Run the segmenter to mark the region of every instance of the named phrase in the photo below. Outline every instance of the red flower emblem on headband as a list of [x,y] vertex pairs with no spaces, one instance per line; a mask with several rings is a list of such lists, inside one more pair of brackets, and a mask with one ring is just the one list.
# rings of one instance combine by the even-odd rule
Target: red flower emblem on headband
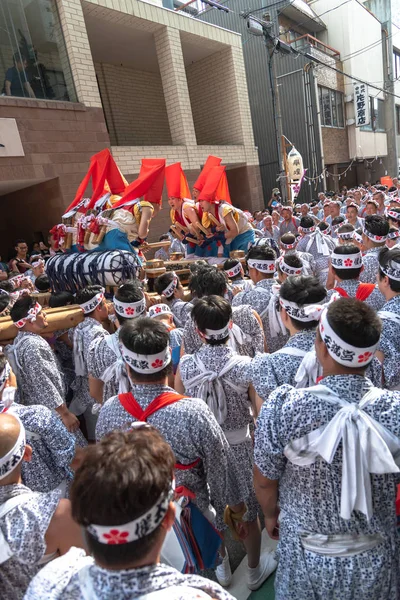
[[234,275],[233,271],[229,271],[228,274],[229,277],[235,276]]
[[131,307],[127,307],[125,310],[126,314],[130,315],[134,315],[135,311],[135,309]]
[[150,365],[154,368],[157,368],[163,366],[163,361],[161,359],[157,359]]
[[383,236],[375,236],[375,239],[378,241],[382,240]]
[[358,356],[358,363],[362,363],[365,362],[371,358],[373,354],[370,352],[366,352]]
[[269,270],[271,271],[275,271],[275,266],[276,265],[272,264],[269,266]]
[[154,311],[154,312],[158,314],[162,312],[162,309],[158,306],[157,306]]
[[301,275],[302,271],[300,270],[302,269],[295,271],[296,276],[297,275]]
[[344,261],[344,265],[347,267],[351,267],[353,264],[353,260],[351,259],[347,259]]
[[107,541],[107,545],[115,545],[124,544],[128,542],[127,537],[128,539],[129,533],[130,532],[124,531],[120,531],[116,529],[113,529],[108,533],[103,534],[103,536]]

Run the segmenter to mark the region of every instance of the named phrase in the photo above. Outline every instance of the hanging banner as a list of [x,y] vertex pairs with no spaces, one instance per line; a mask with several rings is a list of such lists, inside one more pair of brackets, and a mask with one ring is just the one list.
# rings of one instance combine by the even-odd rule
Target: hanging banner
[[356,127],[361,127],[370,124],[370,104],[368,92],[368,86],[363,83],[354,82],[354,97],[355,119],[355,123]]

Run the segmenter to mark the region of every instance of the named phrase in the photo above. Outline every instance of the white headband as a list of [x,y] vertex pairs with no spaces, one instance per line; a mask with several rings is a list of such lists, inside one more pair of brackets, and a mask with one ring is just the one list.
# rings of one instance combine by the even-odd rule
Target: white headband
[[156,354],[150,355],[144,355],[138,354],[129,350],[120,342],[120,348],[123,359],[135,372],[146,374],[150,374],[158,372],[164,369],[171,361],[171,352],[169,344],[163,351]]
[[145,313],[146,305],[146,300],[144,296],[140,301],[129,303],[122,302],[115,297],[114,296],[113,301],[115,312],[120,316],[133,319],[139,317]]
[[224,271],[229,278],[235,277],[237,275],[241,272],[242,265],[239,261],[237,264],[228,269]]
[[280,242],[281,246],[286,250],[294,249],[297,245],[297,240],[294,240],[296,241],[292,244],[286,244],[281,241]]
[[173,314],[171,310],[168,305],[164,304],[158,304],[154,306],[149,307],[148,316],[150,318],[155,318],[163,314],[167,314],[171,315]]
[[400,263],[396,262],[392,260],[384,267],[383,268],[380,264],[380,270],[390,279],[392,279],[396,281],[400,281]]
[[257,270],[260,272],[273,274],[275,271],[275,260],[250,259],[248,259],[247,262],[248,266]]
[[341,233],[338,231],[336,232],[338,237],[341,239],[346,240],[350,240],[354,238],[354,234],[355,230],[353,228],[353,230],[349,232],[345,232]]
[[36,320],[37,315],[41,312],[42,308],[42,307],[37,301],[29,310],[26,317],[22,318],[18,321],[13,324],[19,329],[23,328],[28,321],[31,322],[35,322]]
[[9,379],[11,371],[11,368],[9,362],[7,361],[3,370],[0,374],[0,392],[2,392],[8,379]]
[[357,241],[359,243],[363,242],[362,241],[362,235],[361,235],[355,231],[353,233],[353,239]]
[[25,452],[26,442],[25,429],[21,421],[17,419],[19,423],[20,427],[18,438],[15,444],[11,450],[4,456],[0,460],[0,480],[1,480],[8,476],[19,464],[22,460]]
[[223,328],[218,330],[206,329],[205,328],[205,332],[201,332],[205,338],[209,340],[215,340],[217,341],[222,340],[228,337],[233,324],[231,320],[230,320],[227,325]]
[[387,238],[390,239],[396,239],[400,237],[400,230],[398,229],[392,232],[389,232]]
[[41,258],[39,258],[39,259],[33,262],[31,262],[31,266],[34,268],[38,267],[38,266],[46,264],[45,263],[45,261]]
[[329,224],[328,227],[324,229],[320,229],[321,233],[325,235],[330,235],[331,233],[331,227]]
[[175,272],[173,272],[174,277],[173,279],[164,290],[162,293],[166,298],[170,298],[174,293],[178,285],[179,279]]
[[304,322],[310,322],[319,320],[324,309],[327,304],[314,304],[316,303],[301,305],[303,306],[298,305],[297,303],[286,300],[280,297],[279,300],[280,305],[284,308],[289,316],[297,320]]
[[387,235],[379,236],[371,233],[365,228],[365,224],[362,228],[363,232],[368,238],[376,243],[383,243],[386,241],[387,237]]
[[121,525],[104,526],[91,524],[87,528],[88,533],[97,539],[98,542],[107,545],[116,545],[123,544],[135,541],[145,537],[152,533],[160,524],[163,520],[174,494],[173,486],[165,493],[160,496],[152,508],[138,518],[128,523]]
[[340,254],[335,254],[335,249],[331,256],[331,261],[332,267],[339,269],[352,269],[361,268],[363,264],[362,257],[362,253],[360,252],[349,254],[344,255]]
[[100,305],[104,298],[104,288],[102,291],[97,293],[93,298],[88,301],[84,303],[80,304],[81,309],[83,310],[84,314],[88,314],[92,312],[92,311],[96,309],[96,307]]
[[15,289],[21,286],[21,284],[27,280],[28,279],[25,275],[21,274],[8,279],[12,284],[14,289]]
[[399,221],[400,221],[400,213],[394,210],[388,209],[386,209],[385,212],[385,216],[394,220]]
[[379,343],[379,339],[373,346],[365,348],[360,348],[349,344],[343,341],[333,330],[328,322],[327,309],[325,309],[321,316],[319,327],[320,334],[322,339],[325,344],[330,355],[335,361],[344,366],[360,368],[365,366],[371,362]]
[[290,276],[291,275],[297,276],[302,274],[303,270],[303,266],[299,267],[295,267],[288,265],[285,261],[285,260],[284,256],[281,256],[278,260],[277,262],[281,271],[286,274]]
[[314,232],[316,228],[314,224],[313,226],[307,228],[305,227],[299,227],[299,230],[303,232],[304,233],[308,234]]

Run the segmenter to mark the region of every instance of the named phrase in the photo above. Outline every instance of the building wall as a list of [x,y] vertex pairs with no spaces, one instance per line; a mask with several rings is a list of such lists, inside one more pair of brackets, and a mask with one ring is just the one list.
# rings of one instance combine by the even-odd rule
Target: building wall
[[110,135],[111,144],[123,146],[166,145],[172,144],[165,102],[160,74],[140,71],[128,67],[112,64],[96,63],[95,68],[107,123]]
[[322,133],[322,138],[325,164],[334,164],[349,161],[349,156],[347,132],[345,128],[337,128],[321,127]]
[[232,57],[232,51],[229,47],[187,66],[186,73],[194,122],[197,141],[198,145],[209,145],[242,144],[244,140],[240,120],[237,85]]

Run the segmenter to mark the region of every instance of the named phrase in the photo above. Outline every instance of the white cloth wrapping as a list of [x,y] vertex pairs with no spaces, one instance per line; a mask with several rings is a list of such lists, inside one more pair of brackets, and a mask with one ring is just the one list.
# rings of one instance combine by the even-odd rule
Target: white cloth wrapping
[[84,331],[89,328],[93,326],[93,321],[86,321],[81,328],[75,327],[74,331],[73,340],[73,348],[74,360],[75,372],[76,376],[86,376],[85,369],[84,344]]
[[207,404],[214,415],[219,425],[223,424],[227,416],[227,408],[226,397],[223,383],[228,385],[238,393],[243,394],[247,393],[248,387],[235,384],[224,377],[232,368],[238,364],[243,362],[243,357],[238,355],[233,355],[219,372],[207,370],[204,364],[196,354],[193,357],[197,368],[202,372],[185,382],[185,390],[190,391],[193,387],[197,388],[196,396],[203,399]]
[[229,337],[228,346],[236,352],[238,351],[238,346],[241,346],[252,341],[251,336],[243,332],[241,328],[237,324],[233,323],[229,331]]
[[286,335],[287,331],[282,321],[278,307],[278,301],[280,289],[280,284],[274,284],[271,289],[271,294],[268,306],[269,325],[272,338],[277,337],[279,334]]
[[326,241],[324,235],[318,227],[315,232],[310,235],[310,239],[307,244],[306,248],[306,252],[310,252],[309,251],[314,241],[316,242],[317,248],[318,253],[328,257],[331,253],[329,246]]
[[301,388],[314,386],[316,384],[317,380],[322,374],[322,368],[317,358],[316,353],[314,348],[305,354],[303,359],[296,373],[295,378],[296,384],[296,388]]
[[386,319],[391,320],[397,324],[400,325],[400,315],[396,313],[389,311],[382,310],[378,312],[378,316],[382,319]]
[[290,462],[299,466],[309,466],[321,457],[331,465],[340,442],[343,448],[340,515],[344,519],[350,519],[354,509],[363,512],[369,521],[373,514],[373,509],[370,474],[398,473],[400,462],[400,440],[363,410],[371,402],[379,398],[385,391],[371,386],[358,405],[342,399],[326,386],[319,385],[305,390],[323,401],[333,404],[337,404],[341,407],[329,423],[286,445],[284,453]]

